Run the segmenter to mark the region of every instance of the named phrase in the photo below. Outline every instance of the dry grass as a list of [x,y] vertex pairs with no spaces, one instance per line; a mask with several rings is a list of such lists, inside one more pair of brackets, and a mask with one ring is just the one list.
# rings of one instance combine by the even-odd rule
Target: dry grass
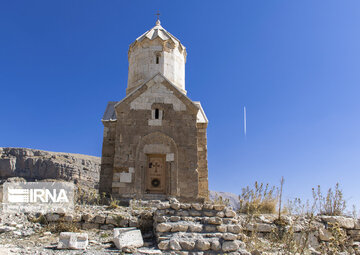
[[253,214],[272,214],[276,212],[276,208],[278,201],[278,197],[275,193],[276,190],[274,186],[270,188],[269,183],[265,185],[262,183],[255,182],[254,187],[247,187],[242,189],[242,193],[239,196],[240,207],[239,210],[240,213]]
[[317,190],[313,189],[312,188],[314,202],[315,202],[317,206],[317,210],[319,214],[324,215],[336,216],[343,215],[346,208],[346,202],[343,197],[343,193],[339,186],[339,182],[335,185],[334,192],[331,187],[325,196],[321,191],[320,185],[317,186]]

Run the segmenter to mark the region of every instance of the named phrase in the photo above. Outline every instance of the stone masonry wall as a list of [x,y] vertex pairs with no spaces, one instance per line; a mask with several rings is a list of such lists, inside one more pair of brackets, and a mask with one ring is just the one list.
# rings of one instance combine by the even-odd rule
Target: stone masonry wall
[[111,190],[113,175],[113,166],[114,162],[115,144],[116,124],[115,120],[110,122],[103,122],[104,126],[103,144],[102,149],[101,168],[100,175],[101,177],[99,181],[99,192],[102,193],[104,192],[110,194]]
[[[197,131],[196,122],[198,109],[189,100],[185,103],[173,95],[173,91],[169,89],[170,84],[162,76],[158,75],[138,90],[139,95],[129,95],[135,98],[145,93],[148,93],[146,97],[138,103],[133,104],[133,100],[129,97],[129,101],[124,101],[116,107],[117,122],[116,126],[115,149],[114,164],[113,168],[120,173],[131,173],[131,181],[127,182],[121,182],[118,186],[113,189],[113,193],[134,197],[141,198],[145,191],[144,184],[145,172],[147,168],[147,158],[143,148],[138,147],[144,137],[150,134],[162,134],[158,137],[154,137],[153,144],[161,144],[162,135],[168,137],[174,142],[177,152],[173,165],[177,168],[175,174],[167,168],[167,174],[172,174],[171,179],[175,181],[178,190],[176,195],[185,198],[193,199],[197,197],[199,192],[198,188],[197,155]],[[161,124],[154,124],[148,120],[152,120],[152,110],[156,108],[161,109],[163,114]],[[129,171],[134,168],[134,173]]]
[[[350,254],[360,254],[360,221],[349,217],[337,216],[316,216],[312,218],[307,216],[283,215],[281,227],[277,221],[278,215],[253,215],[237,214],[231,209],[223,205],[208,203],[181,203],[171,198],[169,202],[155,201],[134,201],[127,207],[109,210],[108,208],[99,206],[87,207],[81,207],[81,211],[70,214],[46,214],[45,218],[48,224],[71,223],[84,230],[95,228],[105,230],[112,229],[116,227],[136,227],[142,230],[143,234],[153,232],[158,248],[166,254],[214,254],[235,254],[250,255],[249,251],[254,252],[253,247],[248,245],[256,240],[264,245],[263,249],[267,249],[268,254],[283,254],[284,250],[283,244],[275,244],[272,236],[282,229],[287,230],[287,241],[292,242],[308,242],[305,246],[313,250],[312,254],[322,254],[320,251],[322,246],[328,246],[338,237],[339,231],[344,234],[343,238],[346,242],[346,247]],[[336,232],[332,231],[331,226],[336,226]]]
[[197,126],[197,133],[198,163],[199,185],[199,197],[205,198],[205,200],[209,200],[208,178],[208,172],[207,151],[207,123],[198,123]]
[[241,229],[236,218],[236,213],[223,205],[216,205],[208,203],[203,204],[199,203],[187,204],[174,201],[168,203],[162,203],[155,212],[154,217],[154,230],[158,244],[158,248],[164,251],[173,251],[175,255],[181,252],[206,252],[206,254],[219,254],[225,252],[241,251],[246,255],[245,245],[241,240]]

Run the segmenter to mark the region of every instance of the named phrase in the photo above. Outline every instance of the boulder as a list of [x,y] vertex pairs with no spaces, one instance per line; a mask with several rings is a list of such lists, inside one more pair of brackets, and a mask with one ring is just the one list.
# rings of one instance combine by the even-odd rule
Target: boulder
[[57,247],[57,249],[70,249],[83,250],[87,248],[88,244],[88,234],[86,233],[63,232],[62,232],[59,237],[59,241]]
[[338,223],[340,227],[347,229],[354,229],[355,225],[355,220],[352,218],[340,216],[321,216],[321,220],[327,223],[333,223],[331,224]]
[[113,241],[116,247],[121,250],[124,248],[138,248],[144,245],[143,239],[141,233],[141,231],[135,228],[115,228],[114,230]]

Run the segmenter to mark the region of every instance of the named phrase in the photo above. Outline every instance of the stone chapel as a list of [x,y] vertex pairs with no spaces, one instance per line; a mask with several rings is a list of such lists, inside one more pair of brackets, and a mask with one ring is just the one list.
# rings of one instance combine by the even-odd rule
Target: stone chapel
[[200,102],[193,101],[187,97],[185,87],[185,66],[187,54],[186,49],[177,38],[165,30],[157,19],[156,25],[139,37],[129,46],[128,55],[128,80],[125,98],[117,102],[109,102],[102,119],[104,127],[99,191],[104,192],[120,199],[163,199],[174,197],[184,201],[202,201],[208,199],[207,137],[206,133],[208,121]]

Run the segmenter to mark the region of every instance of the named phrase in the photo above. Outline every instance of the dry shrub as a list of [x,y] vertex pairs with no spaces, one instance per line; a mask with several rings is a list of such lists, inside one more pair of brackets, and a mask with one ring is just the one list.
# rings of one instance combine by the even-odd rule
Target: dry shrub
[[316,203],[318,212],[320,215],[324,215],[335,216],[343,215],[346,208],[346,202],[343,197],[343,193],[341,189],[339,187],[339,183],[336,183],[334,191],[330,188],[325,197],[322,193],[319,184],[318,186],[316,192],[314,188],[312,189],[314,202]]
[[110,203],[108,207],[108,209],[115,209],[119,208],[120,204],[120,201],[117,200],[112,197],[110,199]]
[[272,214],[276,212],[276,207],[278,200],[275,187],[270,187],[268,183],[265,185],[262,183],[255,182],[253,189],[248,186],[242,189],[242,193],[239,196],[240,207],[239,210],[240,213],[253,214]]
[[350,252],[345,254],[354,254],[354,251],[349,247],[351,247],[348,236],[346,234],[345,230],[340,227],[338,223],[329,223],[328,230],[331,234],[331,236],[329,242],[323,242],[320,249],[321,249],[322,254],[327,254],[331,255],[338,254],[344,252]]
[[105,193],[100,194],[99,195],[98,190],[86,187],[83,187],[79,185],[77,185],[77,189],[75,191],[75,200],[76,204],[83,205],[104,205],[109,204],[109,199],[107,198]]
[[80,231],[76,223],[72,222],[56,222],[46,225],[45,230],[50,232],[53,233],[70,232],[78,232]]
[[215,197],[213,201],[216,204],[224,205],[226,206],[230,206],[230,201],[228,198],[224,199],[221,195],[215,194]]

